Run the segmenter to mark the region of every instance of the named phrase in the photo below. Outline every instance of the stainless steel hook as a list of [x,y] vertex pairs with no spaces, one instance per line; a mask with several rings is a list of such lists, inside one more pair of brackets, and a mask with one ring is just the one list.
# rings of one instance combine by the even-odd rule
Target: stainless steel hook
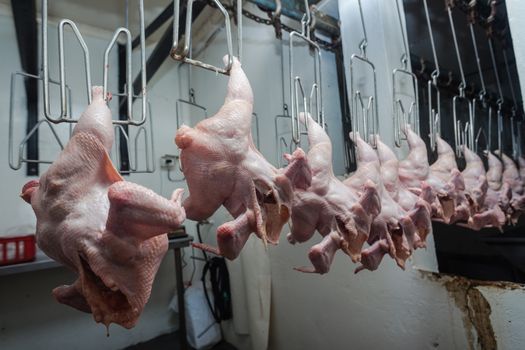
[[[292,31],[289,36],[289,78],[290,86],[291,108],[292,136],[292,140],[296,147],[300,145],[300,134],[299,109],[299,95],[302,96],[303,108],[304,114],[311,114],[313,109],[312,101],[315,97],[315,109],[316,111],[315,118],[320,125],[325,126],[325,120],[322,93],[321,50],[318,44],[303,33]],[[309,102],[302,85],[302,78],[295,73],[295,57],[294,50],[295,48],[294,41],[305,43],[313,50],[314,72],[314,78],[309,97]],[[309,17],[309,14],[302,17]]]
[[[396,5],[400,31],[403,43],[403,53],[400,59],[403,68],[394,69],[392,73],[392,90],[394,133],[394,143],[397,147],[401,147],[401,141],[406,139],[402,130],[407,123],[412,125],[415,132],[419,135],[419,98],[417,86],[417,78],[415,74],[408,70],[408,47],[406,42],[405,33],[403,29],[403,24],[401,16],[401,10],[399,4],[399,0],[396,0]],[[398,93],[396,87],[403,77],[409,77],[411,80],[413,91],[413,99],[411,103],[407,114],[405,112],[406,108],[404,106],[402,100],[398,97]]]
[[[25,134],[24,138],[15,146],[15,104],[16,82],[17,78],[21,78],[25,80],[29,79],[33,79],[42,83],[42,89],[43,91],[44,84],[43,77],[30,74],[23,72],[16,72],[11,74],[10,88],[8,134],[8,157],[10,169],[19,170],[22,166],[23,163],[28,163],[51,164],[53,160],[37,159],[30,159],[25,156],[25,148],[28,141],[37,130],[41,129],[43,125],[48,125],[54,139],[61,150],[64,148],[64,144],[58,135],[55,129],[57,126],[46,118],[38,120],[31,130]],[[71,90],[69,86],[65,84],[66,115],[70,115],[72,110],[72,105]],[[48,84],[51,84],[61,86],[60,82],[52,80],[48,80]],[[17,149],[18,153],[15,158],[15,149]]]
[[[173,0],[174,8],[173,40],[171,54],[170,54],[173,59],[219,73],[229,75],[229,71],[233,62],[233,54],[232,33],[230,17],[227,11],[219,0],[213,0],[215,4],[224,17],[225,24],[228,59],[227,67],[220,68],[204,62],[188,57],[191,45],[192,15],[193,4],[195,0],[188,0],[186,12],[185,35],[184,44],[181,51],[179,47],[179,38],[180,8],[180,0]],[[237,0],[238,45],[238,50],[237,54],[240,61],[242,54],[242,0]]]
[[69,26],[72,30],[82,48],[84,55],[84,64],[86,80],[86,92],[88,103],[91,103],[91,75],[89,50],[82,36],[75,23],[68,19],[64,19],[59,22],[58,30],[59,52],[59,73],[60,95],[60,112],[58,116],[52,116],[50,109],[50,95],[49,86],[50,82],[49,71],[48,42],[48,0],[42,0],[41,19],[42,51],[43,90],[43,97],[44,101],[43,106],[45,118],[53,123],[70,122],[76,122],[77,120],[72,118],[67,112],[66,84],[64,42],[64,26]]
[[[126,145],[129,162],[129,170],[120,170],[120,174],[143,173],[154,173],[156,169],[154,141],[153,124],[153,119],[150,102],[148,102],[148,123],[138,126],[130,125],[127,131],[124,125],[118,124],[114,127],[115,133],[114,160],[116,164],[120,164],[121,162],[119,150],[121,140],[120,135],[124,138]],[[142,165],[138,155],[142,153],[141,150],[140,145],[144,145],[144,165]],[[130,137],[132,136],[131,130],[135,127],[136,131],[134,137]],[[126,96],[126,93],[118,93],[117,96]],[[141,143],[141,137],[144,141]]]
[[[366,50],[368,43],[365,23],[361,0],[358,1],[361,23],[363,31],[363,38],[359,44],[360,54],[352,54],[350,58],[350,94],[352,125],[353,130],[359,132],[365,141],[375,148],[377,146],[376,139],[378,132],[379,119],[378,118],[378,106],[377,79],[375,65],[366,57]],[[362,92],[358,90],[355,85],[354,72],[356,61],[363,63],[368,67],[368,73],[372,73],[372,93],[368,98],[367,103],[364,103]],[[357,113],[360,106],[361,108],[361,113]],[[361,129],[360,125],[363,125],[363,129]]]
[[[467,85],[465,78],[463,66],[456,33],[452,12],[452,6],[450,2],[447,5],[447,11],[455,49],[458,64],[460,72],[461,81],[459,87],[458,85],[459,95],[453,97],[453,118],[455,137],[455,148],[457,157],[462,156],[462,146],[466,146],[472,149],[474,145],[474,118],[472,101],[465,97],[465,89]],[[465,130],[461,130],[462,122],[458,120],[457,111],[458,102],[462,101],[466,102],[468,106],[469,119],[465,124]]]

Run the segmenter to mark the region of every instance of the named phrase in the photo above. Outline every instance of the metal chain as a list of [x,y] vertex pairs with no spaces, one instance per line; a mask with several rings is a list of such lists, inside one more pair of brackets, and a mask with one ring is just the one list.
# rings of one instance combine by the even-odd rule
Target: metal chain
[[[243,8],[242,12],[243,16],[256,22],[257,23],[274,26],[274,20],[270,19],[263,18]],[[315,36],[311,39],[316,42],[319,46],[325,50],[329,51],[334,52],[336,48],[339,44],[339,40],[334,41],[333,43],[320,39]],[[296,30],[295,29],[280,22],[281,29],[289,33]],[[224,8],[231,13],[235,13],[236,7],[235,5],[227,5],[223,4]],[[216,6],[213,0],[208,0],[207,2],[209,6],[216,8]]]

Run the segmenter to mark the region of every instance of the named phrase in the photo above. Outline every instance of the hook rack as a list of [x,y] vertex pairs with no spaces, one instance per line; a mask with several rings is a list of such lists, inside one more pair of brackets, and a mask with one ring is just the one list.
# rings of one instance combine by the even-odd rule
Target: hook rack
[[[187,4],[186,13],[185,31],[184,44],[179,49],[179,34],[180,14],[181,10],[180,5],[180,0],[173,0],[174,8],[173,41],[172,47],[170,55],[173,59],[225,75],[229,75],[229,71],[233,62],[233,54],[232,33],[230,17],[227,11],[219,0],[212,0],[224,17],[226,33],[226,38],[228,54],[228,62],[226,67],[222,68],[188,57],[191,47],[192,12],[194,0],[188,0]],[[242,54],[242,0],[236,0],[237,8],[236,14],[237,18],[238,34],[238,50],[237,54],[240,61]]]
[[[301,32],[292,31],[289,36],[289,77],[290,87],[291,109],[292,140],[296,147],[300,146],[301,140],[301,124],[299,120],[299,95],[302,95],[303,110],[306,115],[312,113],[312,101],[315,96],[316,121],[325,128],[325,121],[322,94],[321,50],[320,46],[310,38],[310,31],[311,15],[307,0],[305,0],[305,13],[301,21]],[[314,81],[308,98],[304,91],[301,77],[295,75],[294,58],[294,41],[298,41],[297,40],[308,45],[313,52],[314,60]]]
[[[452,34],[455,51],[460,72],[461,81],[458,88],[460,94],[453,97],[453,116],[454,128],[455,148],[456,154],[458,158],[462,156],[462,146],[466,146],[472,150],[474,146],[474,119],[472,101],[465,97],[465,89],[467,85],[466,83],[463,66],[456,33],[452,12],[452,8],[453,4],[451,2],[447,2],[447,9],[448,17]],[[468,107],[468,121],[464,123],[460,120],[458,120],[458,116],[457,109],[460,102],[465,103]]]
[[[56,126],[46,118],[40,118],[30,131],[26,133],[25,137],[21,141],[16,148],[18,149],[18,154],[16,160],[14,155],[15,143],[14,126],[16,82],[17,78],[21,77],[23,79],[35,79],[42,83],[42,90],[44,86],[43,77],[38,76],[22,72],[16,72],[11,74],[10,91],[9,121],[8,150],[9,165],[11,169],[18,170],[21,168],[23,163],[29,163],[50,164],[54,161],[49,160],[35,159],[28,158],[24,155],[26,145],[30,138],[44,125],[48,126],[57,145],[63,150],[64,144],[55,129]],[[70,114],[72,109],[71,100],[71,90],[68,85],[64,85],[66,93],[64,102],[66,107],[65,112]],[[49,79],[47,83],[60,86],[62,83]]]
[[[115,164],[121,164],[119,149],[121,144],[121,135],[124,139],[127,146],[128,158],[130,161],[129,170],[120,170],[120,174],[145,173],[154,173],[156,170],[154,142],[153,127],[153,119],[150,102],[148,102],[148,113],[149,125],[132,126],[132,128],[126,128],[122,125],[114,125],[115,139],[112,155]],[[141,138],[143,139],[144,152],[145,156],[145,166],[141,167],[139,158],[140,148],[139,146]],[[133,137],[130,131],[136,129]],[[126,94],[119,94],[116,96],[123,96]],[[129,151],[133,148],[133,152]]]
[[[417,86],[417,78],[415,74],[408,70],[408,50],[401,15],[401,11],[399,7],[399,0],[396,0],[396,6],[398,17],[401,35],[403,42],[403,53],[400,59],[403,68],[395,68],[392,73],[392,92],[393,110],[394,132],[394,143],[397,147],[401,147],[401,140],[406,140],[406,137],[402,134],[403,125],[409,124],[413,125],[415,131],[419,136],[419,98]],[[408,112],[406,112],[401,98],[397,98],[396,86],[403,80],[400,80],[403,76],[411,79],[413,90],[413,94],[414,98],[410,105]]]
[[[359,45],[360,54],[352,54],[350,60],[350,85],[352,126],[354,130],[360,133],[365,141],[371,144],[375,149],[376,145],[376,138],[378,131],[378,122],[377,81],[375,65],[367,58],[366,49],[368,44],[367,35],[362,7],[361,0],[358,0],[358,4],[360,13],[360,17],[364,36]],[[368,97],[367,103],[364,102],[361,91],[357,90],[355,85],[354,72],[355,61],[359,61],[365,64],[369,69],[373,77],[373,94]],[[369,112],[371,112],[372,119],[371,123],[368,122],[369,116]],[[360,119],[358,116],[359,105],[361,108]],[[363,129],[360,128],[362,123]]]
[[[49,85],[50,83],[49,72],[48,39],[48,0],[42,0],[42,60],[43,84],[44,114],[47,120],[55,124],[64,122],[71,123],[75,123],[79,120],[72,117],[67,111],[65,62],[64,43],[64,30],[65,26],[70,26],[84,52],[84,65],[86,84],[86,91],[88,104],[91,103],[91,77],[90,56],[89,49],[75,23],[71,20],[67,19],[63,19],[59,22],[58,29],[59,59],[60,108],[60,114],[57,116],[53,116],[50,110],[50,104]],[[106,49],[104,57],[103,76],[104,93],[107,99],[107,84],[109,72],[109,54],[122,32],[126,37],[126,69],[127,73],[125,91],[127,97],[128,115],[127,120],[112,120],[113,124],[128,125],[133,125],[138,126],[144,124],[147,112],[146,85],[145,35],[144,14],[143,0],[139,0],[140,36],[141,74],[142,87],[140,96],[134,95],[132,89],[132,52],[131,35],[129,29],[121,27],[116,30],[111,40]],[[134,98],[142,98],[142,117],[138,120],[134,120],[132,106]],[[127,12],[127,2],[126,4],[126,14]]]
[[483,153],[482,151],[483,154],[488,153],[489,149],[488,139],[483,127],[478,128],[478,132],[475,138],[474,148],[474,152],[478,153],[479,155],[479,144],[480,138],[482,135],[485,142],[485,149]]

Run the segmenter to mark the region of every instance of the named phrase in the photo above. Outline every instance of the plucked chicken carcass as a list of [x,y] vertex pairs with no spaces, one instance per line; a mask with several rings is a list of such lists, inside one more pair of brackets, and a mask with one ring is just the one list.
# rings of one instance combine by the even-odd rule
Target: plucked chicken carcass
[[381,178],[385,188],[392,198],[395,201],[400,205],[402,209],[408,212],[418,231],[418,235],[424,243],[431,230],[431,207],[429,203],[433,202],[434,198],[431,187],[424,181],[421,182],[420,196],[418,196],[406,188],[399,180],[398,174],[399,162],[393,151],[376,136],[377,144],[377,153],[380,163],[380,168]]
[[506,221],[506,216],[505,211],[507,210],[511,194],[510,186],[501,184],[503,169],[502,164],[496,156],[492,152],[488,152],[488,165],[489,169],[486,173],[486,177],[488,184],[483,207],[475,214],[472,216],[468,226],[475,230],[479,230],[484,227],[490,226],[498,228],[501,230]]
[[183,203],[188,218],[194,220],[203,220],[208,218],[223,204],[235,220],[222,224],[217,230],[218,249],[207,245],[197,246],[230,259],[236,258],[252,232],[265,242],[276,244],[283,226],[290,218],[294,188],[306,189],[310,185],[311,176],[304,152],[299,148],[289,158],[289,165],[284,169],[277,169],[270,164],[256,148],[253,142],[251,132],[251,123],[253,107],[253,96],[251,87],[239,61],[234,57],[224,104],[215,115],[198,123],[194,128],[184,125],[177,130],[175,141],[180,150],[180,158],[183,172],[186,178],[190,194]]
[[357,268],[356,272],[366,269],[373,270],[377,269],[384,255],[389,253],[400,267],[404,268],[405,262],[412,253],[413,249],[424,245],[419,236],[415,224],[407,213],[389,194],[385,189],[380,174],[380,164],[378,156],[374,149],[360,137],[358,133],[351,133],[350,136],[356,146],[357,169],[355,173],[343,182],[347,186],[358,191],[368,181],[372,181],[376,186],[381,200],[381,213],[373,220],[371,231],[368,240],[370,246],[361,252],[361,266]]
[[331,162],[332,156],[332,144],[326,132],[309,116],[305,118],[302,113],[300,119],[307,124],[310,147],[308,154],[308,162],[311,168],[312,176],[311,186],[304,190],[297,190],[294,197],[291,217],[292,221],[291,231],[288,235],[289,242],[293,244],[309,240],[317,230],[323,237],[322,241],[311,248],[309,252],[309,258],[312,263],[313,267],[303,267],[295,269],[304,272],[327,273],[337,250],[341,249],[351,257],[354,262],[360,261],[361,247],[367,240],[372,220],[381,210],[379,198],[375,185],[368,180],[360,189],[360,195],[346,186],[334,175]]
[[111,120],[111,113],[104,99],[102,87],[94,87],[92,91],[93,100],[79,120],[68,143],[57,159],[39,179],[28,182],[23,188],[21,196],[32,205],[37,218],[36,236],[38,245],[46,254],[77,272],[80,276],[72,285],[56,287],[52,293],[59,302],[93,314],[95,321],[105,324],[115,323],[127,328],[135,325],[150,295],[152,283],[168,244],[166,232],[177,228],[185,218],[181,203],[182,190],[175,190],[170,201],[139,185],[123,180],[113,165],[108,155],[114,139],[114,131]]
[[[432,217],[446,220],[444,213],[443,206],[449,205],[451,201],[448,195],[453,189],[448,186],[437,178],[431,174],[428,158],[426,146],[424,142],[416,133],[412,131],[410,125],[406,125],[403,129],[406,137],[409,148],[409,153],[407,157],[399,162],[398,171],[400,183],[413,192],[420,195],[422,188],[422,181],[427,182],[432,189],[433,196],[429,197],[431,208]],[[455,206],[452,202],[452,209]]]
[[482,159],[474,152],[464,145],[462,151],[466,164],[465,168],[462,172],[465,185],[465,193],[470,203],[471,209],[471,213],[477,213],[480,211],[484,204],[488,188],[488,183],[484,166]]
[[511,158],[505,154],[501,152],[501,157],[503,161],[504,167],[502,178],[503,183],[507,183],[509,186],[512,192],[508,210],[508,214],[511,220],[511,223],[516,224],[520,214],[525,210],[525,198],[522,180],[520,177],[520,174],[515,162]]

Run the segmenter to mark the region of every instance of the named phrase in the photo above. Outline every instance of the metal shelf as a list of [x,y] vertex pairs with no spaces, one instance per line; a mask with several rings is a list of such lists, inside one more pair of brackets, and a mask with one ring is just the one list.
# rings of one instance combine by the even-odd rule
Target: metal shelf
[[0,276],[3,276],[28,272],[49,269],[59,267],[62,265],[48,257],[45,253],[40,250],[38,250],[34,261],[12,265],[0,266]]
[[[38,250],[34,261],[12,265],[4,266],[0,266],[0,277],[10,275],[34,271],[44,270],[61,267],[63,265],[55,261],[48,257],[45,253],[40,250]],[[169,249],[174,249],[186,247],[193,241],[193,237],[189,236],[183,236],[181,237],[173,238],[169,240]]]

